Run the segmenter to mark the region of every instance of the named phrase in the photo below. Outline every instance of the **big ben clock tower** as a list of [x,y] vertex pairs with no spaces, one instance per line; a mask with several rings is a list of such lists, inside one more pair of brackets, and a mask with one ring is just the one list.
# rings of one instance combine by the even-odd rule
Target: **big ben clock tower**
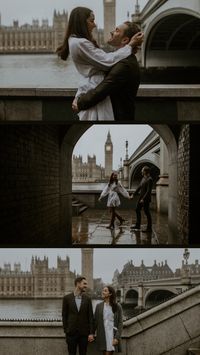
[[114,29],[115,29],[116,7],[116,0],[103,0],[104,2],[104,42],[107,43],[107,41],[110,36],[110,32]]
[[105,143],[105,177],[108,178],[109,178],[112,172],[113,168],[113,145],[111,139],[110,130],[107,135],[107,139]]

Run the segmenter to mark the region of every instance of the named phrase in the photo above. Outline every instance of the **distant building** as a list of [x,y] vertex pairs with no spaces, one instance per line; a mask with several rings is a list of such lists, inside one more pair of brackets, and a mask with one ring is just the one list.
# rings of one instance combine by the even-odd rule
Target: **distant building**
[[149,281],[153,280],[169,278],[174,277],[174,273],[170,268],[167,263],[167,261],[160,263],[156,264],[158,263],[155,261],[153,266],[146,266],[143,261],[142,261],[140,266],[135,266],[131,260],[125,264],[121,273],[117,270],[114,273],[113,280],[113,286],[117,288],[122,287],[131,287],[136,283],[144,281]]
[[83,162],[83,159],[81,155],[77,156],[73,155],[72,162],[72,182],[74,183],[87,182],[102,182],[109,178],[113,168],[113,143],[112,143],[110,131],[109,131],[107,135],[107,137],[106,141],[104,145],[105,163],[105,168],[100,165],[96,165],[96,157],[94,154],[93,157],[92,157],[88,155],[87,160],[87,162]]
[[92,157],[88,155],[87,160],[87,162],[83,162],[83,159],[81,155],[77,156],[73,155],[72,162],[72,182],[98,182],[104,180],[105,173],[105,169],[100,165],[96,165],[96,157],[94,154],[93,157]]
[[13,21],[13,26],[0,26],[0,53],[48,53],[55,52],[56,48],[61,44],[62,44],[66,28],[68,21],[68,13],[64,11],[60,14],[59,12],[54,11],[53,20],[53,26],[49,26],[48,19],[43,19],[41,25],[38,19],[33,19],[32,24],[26,24],[19,26],[18,20]]
[[108,178],[109,178],[113,170],[113,143],[112,143],[110,131],[109,131],[107,135],[107,139],[105,143],[104,150],[105,148],[105,177]]
[[14,270],[11,270],[11,263],[4,264],[4,268],[0,269],[0,298],[7,297],[19,297],[17,298],[26,297],[37,297],[42,298],[59,297],[63,297],[63,295],[73,291],[74,287],[74,281],[76,276],[75,272],[70,272],[70,261],[68,256],[64,261],[59,257],[57,257],[57,268],[49,268],[48,263],[48,258],[46,257],[42,260],[37,257],[32,257],[31,266],[31,270],[27,272],[21,271],[21,267],[20,263],[14,263]]
[[183,275],[182,274],[185,272],[186,268],[187,269],[189,273],[190,276],[195,275],[199,275],[200,273],[200,265],[198,260],[195,260],[195,263],[191,264],[186,264],[186,263],[183,259],[182,264],[182,268],[180,268],[176,269],[175,275],[178,277]]

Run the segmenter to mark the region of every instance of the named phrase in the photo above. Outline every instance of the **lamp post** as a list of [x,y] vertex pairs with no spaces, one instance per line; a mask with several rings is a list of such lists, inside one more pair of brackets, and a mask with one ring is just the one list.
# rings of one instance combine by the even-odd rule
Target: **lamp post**
[[190,268],[188,264],[188,261],[190,254],[189,250],[186,247],[183,254],[184,261],[185,259],[185,265],[183,261],[183,263],[182,270],[183,268],[182,273],[182,284],[186,285],[188,289],[190,287],[191,283],[190,272]]

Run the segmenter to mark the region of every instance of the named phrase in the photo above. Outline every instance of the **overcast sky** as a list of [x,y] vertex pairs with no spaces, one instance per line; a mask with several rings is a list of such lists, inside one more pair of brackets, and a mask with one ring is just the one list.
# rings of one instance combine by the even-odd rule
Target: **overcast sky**
[[[42,18],[48,18],[51,25],[52,21],[53,13],[54,9],[62,12],[65,8],[69,13],[74,7],[79,6],[83,6],[91,8],[94,12],[96,17],[96,22],[99,27],[103,28],[103,0],[37,0],[0,0],[0,11],[3,25],[12,25],[14,19],[18,19],[20,25],[27,23],[32,23],[32,18],[37,18],[41,21]],[[116,22],[120,23],[126,20],[128,10],[131,15],[134,11],[135,5],[136,0],[116,0]],[[142,9],[145,4],[146,4],[147,0],[139,0]]]
[[[153,265],[154,261],[160,262],[168,260],[168,264],[174,272],[176,268],[181,267],[184,249],[182,248],[142,248],[94,248],[94,278],[101,277],[105,283],[110,283],[112,279],[114,271],[117,269],[121,272],[124,265],[127,261],[133,260],[134,265],[138,266],[141,264],[141,260],[144,260],[144,264],[147,266]],[[48,256],[49,258],[49,267],[56,267],[57,256],[60,256],[65,259],[67,254],[70,258],[70,267],[71,271],[77,270],[75,271],[81,274],[81,249],[71,248],[67,249],[0,249],[0,267],[3,267],[4,263],[9,262],[12,264],[12,270],[15,262],[21,262],[22,268],[25,271],[30,271],[30,264],[32,255],[41,257]],[[194,263],[195,259],[199,260],[200,252],[199,248],[189,249],[190,253],[189,263]]]
[[95,154],[97,158],[97,164],[100,165],[105,166],[104,157],[104,145],[107,138],[108,131],[110,130],[111,138],[113,145],[113,168],[116,169],[119,167],[120,161],[120,157],[125,158],[125,141],[128,140],[129,148],[128,147],[129,158],[132,154],[143,141],[148,134],[152,131],[151,127],[147,125],[114,125],[95,125],[88,129],[84,135],[80,139],[77,143],[74,150],[73,154],[83,156],[83,161],[86,162],[87,160],[87,154],[91,155]]

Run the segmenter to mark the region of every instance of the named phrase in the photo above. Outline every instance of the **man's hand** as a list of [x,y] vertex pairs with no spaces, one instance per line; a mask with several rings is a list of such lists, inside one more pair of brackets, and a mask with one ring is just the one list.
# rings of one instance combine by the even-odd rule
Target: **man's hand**
[[72,103],[72,108],[75,113],[78,113],[79,111],[77,101],[77,99],[75,98]]
[[129,45],[130,45],[134,48],[136,48],[140,46],[141,46],[142,42],[143,43],[144,38],[144,34],[143,32],[139,32],[135,34],[131,39],[129,43]]
[[92,335],[88,335],[88,342],[93,342],[94,340],[94,335],[90,334]]

